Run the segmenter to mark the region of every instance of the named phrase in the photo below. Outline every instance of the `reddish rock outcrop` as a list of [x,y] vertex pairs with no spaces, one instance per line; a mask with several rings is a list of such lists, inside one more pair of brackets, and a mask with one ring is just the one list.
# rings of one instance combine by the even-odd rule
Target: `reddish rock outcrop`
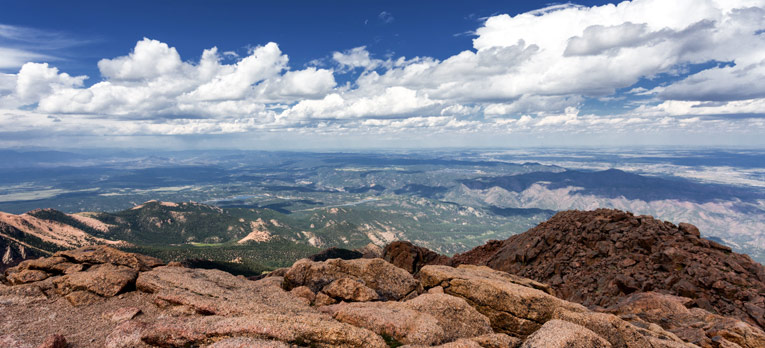
[[654,291],[691,298],[687,306],[701,308],[713,313],[734,317],[760,327],[765,327],[765,267],[753,261],[746,255],[734,253],[726,246],[700,237],[698,229],[692,225],[683,223],[676,225],[647,216],[638,216],[618,210],[600,209],[593,211],[568,211],[559,213],[549,220],[526,232],[502,241],[493,241],[452,258],[455,264],[479,264],[550,284],[561,298],[593,307],[607,307],[636,292]]
[[290,290],[295,287],[306,286],[315,292],[319,292],[326,286],[339,279],[346,278],[357,281],[366,287],[376,291],[380,298],[388,300],[399,300],[416,291],[418,283],[409,273],[381,259],[357,259],[351,260],[333,259],[322,262],[314,262],[307,259],[303,259],[296,262],[286,273],[284,277],[285,283],[285,289]]
[[416,246],[407,241],[396,241],[389,244],[384,248],[382,257],[387,261],[413,274],[417,273],[424,265],[450,265],[451,261],[449,257],[441,255],[426,248]]
[[692,303],[693,299],[652,292],[633,294],[606,310],[637,326],[646,327],[656,325],[675,334],[683,340],[703,347],[730,346],[738,345],[745,348],[765,347],[765,333],[737,319],[713,314],[701,308],[686,308],[687,303]]

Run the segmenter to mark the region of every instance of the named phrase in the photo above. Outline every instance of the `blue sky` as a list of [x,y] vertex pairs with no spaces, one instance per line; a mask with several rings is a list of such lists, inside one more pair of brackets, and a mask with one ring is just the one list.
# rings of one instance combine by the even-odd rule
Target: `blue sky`
[[764,146],[765,84],[765,0],[638,0],[618,4],[605,1],[564,3],[497,1],[134,1],[127,4],[99,1],[8,1],[0,6],[0,147],[45,146],[49,147],[304,148],[327,148],[564,145],[713,145]]

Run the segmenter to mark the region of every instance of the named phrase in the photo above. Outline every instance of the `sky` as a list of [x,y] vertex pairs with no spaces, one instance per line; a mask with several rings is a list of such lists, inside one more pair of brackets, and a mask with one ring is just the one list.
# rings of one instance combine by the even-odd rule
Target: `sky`
[[765,147],[765,8],[765,0],[691,0],[577,1],[566,3],[502,1],[130,1],[25,1],[0,1],[0,147],[4,148],[323,149],[562,146],[636,146],[641,145]]

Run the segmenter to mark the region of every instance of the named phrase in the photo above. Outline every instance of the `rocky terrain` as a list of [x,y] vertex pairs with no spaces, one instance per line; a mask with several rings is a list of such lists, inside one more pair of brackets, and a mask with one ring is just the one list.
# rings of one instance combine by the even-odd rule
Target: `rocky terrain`
[[[602,300],[570,301],[571,294],[562,285],[573,281],[585,288],[589,285],[587,273],[578,276],[570,264],[558,266],[568,270],[562,283],[550,284],[525,277],[524,269],[514,273],[493,269],[513,238],[504,242],[495,242],[452,259],[406,242],[391,243],[381,252],[372,246],[358,251],[335,249],[297,261],[293,265],[250,280],[215,269],[188,268],[179,263],[164,264],[157,259],[100,245],[58,252],[49,257],[25,261],[5,272],[0,278],[0,346],[21,347],[472,347],[765,347],[765,334],[748,312],[721,312],[715,304],[741,295],[711,297],[715,288],[698,290],[710,299],[711,311],[699,305],[699,297],[675,295],[669,285],[608,294],[612,274],[604,265],[597,279],[604,278]],[[695,236],[692,226],[675,227],[622,212],[601,210],[593,212],[566,212],[515,239],[525,241],[528,235],[572,223],[571,233],[560,238],[567,245],[542,247],[535,257],[511,262],[529,266],[552,250],[576,248],[574,233],[582,226],[600,226],[601,221],[617,222],[643,219],[639,225],[664,226],[667,233]],[[700,239],[682,269],[693,269],[697,258],[717,258],[702,264],[711,275],[733,255],[722,246]],[[625,230],[621,242],[631,247],[619,252],[632,258],[631,251],[641,238],[652,237],[645,230],[638,235]],[[735,289],[753,293],[748,302],[733,303],[735,309],[763,295],[762,289],[747,284]],[[739,264],[743,271],[730,271],[752,283],[760,274]],[[660,245],[669,238],[657,232],[652,243]],[[538,245],[521,244],[515,250],[531,251]],[[579,266],[584,273],[589,265],[582,260]],[[621,271],[635,278],[639,272]],[[683,244],[674,244],[674,249],[685,250]],[[667,270],[666,279],[679,270]]]
[[649,216],[637,216],[618,210],[601,209],[587,212],[575,211],[560,212],[549,220],[526,232],[500,242],[494,241],[454,257],[453,264],[480,264],[549,284],[561,298],[591,306],[612,307],[632,293],[654,291],[691,298],[690,306],[746,321],[761,328],[765,327],[765,268],[745,255],[731,252],[730,247],[699,237],[699,230],[692,225],[681,223],[677,226],[669,222],[657,220]]

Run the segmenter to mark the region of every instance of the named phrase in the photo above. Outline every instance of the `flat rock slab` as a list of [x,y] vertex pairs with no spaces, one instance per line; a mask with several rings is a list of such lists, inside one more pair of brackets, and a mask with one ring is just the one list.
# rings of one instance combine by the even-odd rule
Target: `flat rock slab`
[[129,267],[110,264],[102,264],[93,266],[86,271],[73,273],[62,277],[57,280],[56,285],[59,292],[63,294],[67,294],[73,291],[81,290],[85,290],[104,297],[109,297],[114,296],[134,284],[138,274],[137,270]]
[[491,325],[495,331],[520,337],[524,337],[535,331],[551,318],[554,311],[561,308],[574,312],[583,312],[588,311],[583,306],[559,299],[541,290],[521,284],[528,283],[524,280],[520,280],[504,272],[493,270],[487,267],[462,265],[457,268],[446,266],[438,266],[430,265],[422,268],[419,274],[422,285],[427,289],[433,287],[441,286],[446,294],[462,298],[491,320]]
[[314,292],[318,292],[331,283],[338,279],[347,278],[361,282],[365,286],[375,290],[380,297],[387,300],[399,300],[416,291],[419,283],[411,274],[381,259],[357,259],[351,260],[333,259],[322,262],[315,262],[305,259],[296,262],[284,276],[284,287],[288,290],[301,286],[307,286]]
[[126,266],[141,271],[146,271],[163,264],[162,261],[156,258],[139,254],[125,252],[103,245],[95,245],[72,250],[57,252],[53,256],[63,257],[77,263],[100,264],[109,264]]
[[379,334],[389,335],[404,344],[434,345],[459,339],[493,333],[488,319],[473,308],[463,299],[448,295],[440,294],[425,294],[413,299],[403,302],[385,302],[343,303],[322,307],[321,311],[331,314],[335,319],[352,325],[369,329]]
[[299,313],[310,309],[308,303],[301,298],[293,296],[281,288],[282,277],[269,277],[256,281],[251,281],[234,276],[226,272],[215,270],[162,266],[147,272],[141,272],[136,282],[136,288],[141,291],[154,294],[159,301],[171,305],[180,305],[189,307],[199,314],[212,315],[241,315],[245,314],[277,312],[282,313]]
[[266,314],[231,317],[216,316],[168,318],[148,324],[141,324],[133,322],[127,322],[116,329],[108,338],[108,348],[133,347],[142,344],[147,344],[151,346],[170,347],[198,346],[205,344],[213,344],[222,337],[252,337],[324,347],[388,347],[382,338],[368,330],[341,323],[319,313],[310,314],[306,313],[299,316],[279,314]]

